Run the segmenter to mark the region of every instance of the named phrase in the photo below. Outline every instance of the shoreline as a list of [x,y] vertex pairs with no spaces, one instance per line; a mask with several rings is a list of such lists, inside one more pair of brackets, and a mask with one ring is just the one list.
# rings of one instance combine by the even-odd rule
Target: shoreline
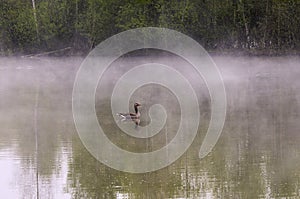
[[[247,57],[245,56],[252,57],[269,57],[292,56],[300,56],[300,50],[284,50],[264,49],[206,49],[207,53],[211,56],[228,56]],[[70,47],[66,47],[66,48],[48,51],[38,51],[35,53],[17,52],[13,53],[7,52],[0,52],[0,57],[20,57],[24,58],[41,57],[86,57],[92,50],[88,52],[86,51],[81,51],[75,50]],[[150,55],[165,55],[169,54],[168,52],[158,51],[152,49]],[[145,56],[148,52],[147,48],[143,53],[130,53],[129,57],[130,56],[136,57]]]

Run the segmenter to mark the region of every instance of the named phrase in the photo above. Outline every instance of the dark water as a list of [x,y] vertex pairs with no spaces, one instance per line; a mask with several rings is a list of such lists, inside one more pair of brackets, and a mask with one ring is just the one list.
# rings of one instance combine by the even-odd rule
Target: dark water
[[[193,84],[199,98],[202,119],[197,137],[184,155],[170,166],[154,172],[142,174],[131,174],[112,169],[97,161],[85,148],[78,137],[72,117],[72,88],[76,72],[83,58],[48,58],[1,58],[0,67],[0,193],[5,198],[178,198],[300,198],[300,192],[300,100],[300,59],[296,57],[267,58],[213,57],[219,68],[224,79],[228,102],[226,122],[220,138],[212,152],[202,160],[198,159],[198,152],[207,129],[210,113],[208,92],[202,80]],[[109,106],[106,98],[114,80],[107,77],[107,84],[98,87],[96,95],[96,106],[99,123],[103,125],[110,139],[127,150],[146,152],[160,148],[174,137],[174,130],[178,125],[177,101],[167,89],[146,86],[137,91],[132,98],[138,98],[144,105],[142,111],[146,112],[152,103],[161,101],[171,116],[167,122],[167,128],[160,135],[141,141],[119,133],[107,113]],[[164,56],[161,61],[177,68],[191,79],[195,78],[192,72],[180,66],[185,64]],[[125,60],[125,66],[134,63],[142,64],[146,59],[136,58],[132,60]],[[147,115],[142,115],[143,125],[147,125]],[[118,62],[109,72],[118,71]],[[151,99],[151,92],[156,94]],[[119,74],[113,73],[112,78]]]

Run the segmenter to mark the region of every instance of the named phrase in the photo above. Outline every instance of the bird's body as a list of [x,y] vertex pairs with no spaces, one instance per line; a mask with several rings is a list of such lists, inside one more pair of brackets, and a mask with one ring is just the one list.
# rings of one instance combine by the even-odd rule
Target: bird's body
[[140,114],[130,113],[118,113],[117,115],[121,117],[122,120],[125,119],[123,120],[136,119],[140,117]]
[[138,107],[142,106],[138,103],[135,103],[134,106],[135,113],[120,113],[116,114],[121,118],[122,121],[127,121],[131,120],[135,122],[138,126],[140,119],[140,113]]

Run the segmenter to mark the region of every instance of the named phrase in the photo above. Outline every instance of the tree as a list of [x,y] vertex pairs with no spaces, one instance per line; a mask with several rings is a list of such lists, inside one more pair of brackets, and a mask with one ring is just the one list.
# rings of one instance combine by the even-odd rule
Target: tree
[[35,46],[36,42],[35,25],[33,15],[33,11],[29,2],[19,1],[2,1],[0,9],[0,17],[1,25],[2,37],[4,37],[4,42],[5,47],[13,50],[20,51],[25,51],[30,49]]

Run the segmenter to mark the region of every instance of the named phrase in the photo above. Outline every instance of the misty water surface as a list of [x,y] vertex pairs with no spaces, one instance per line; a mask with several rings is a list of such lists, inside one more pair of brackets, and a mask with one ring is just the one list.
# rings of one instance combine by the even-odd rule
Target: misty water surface
[[160,103],[167,108],[168,118],[165,128],[157,135],[149,139],[135,139],[122,133],[115,125],[110,112],[109,97],[115,81],[128,67],[157,60],[175,68],[189,79],[198,96],[201,115],[200,127],[197,136],[192,145],[182,157],[168,167],[154,172],[142,174],[133,174],[117,171],[102,164],[92,157],[82,144],[76,131],[72,116],[72,88],[76,73],[84,58],[78,57],[54,58],[45,57],[31,58],[0,58],[0,193],[7,198],[69,198],[273,198],[300,198],[300,103],[300,59],[296,57],[241,57],[217,56],[213,57],[223,77],[227,95],[227,116],[223,132],[213,151],[203,159],[198,159],[198,152],[207,129],[210,116],[210,98],[204,82],[197,76],[187,63],[172,56],[143,58],[139,57],[130,58],[126,57],[119,60],[110,67],[97,90],[95,98],[98,119],[110,140],[126,150],[144,152],[155,150],[165,145],[174,137],[180,116],[180,109],[175,96],[167,89],[152,85],[144,86],[137,90],[132,97],[131,102],[138,100],[143,104],[141,125],[148,125],[147,109],[153,104]]

